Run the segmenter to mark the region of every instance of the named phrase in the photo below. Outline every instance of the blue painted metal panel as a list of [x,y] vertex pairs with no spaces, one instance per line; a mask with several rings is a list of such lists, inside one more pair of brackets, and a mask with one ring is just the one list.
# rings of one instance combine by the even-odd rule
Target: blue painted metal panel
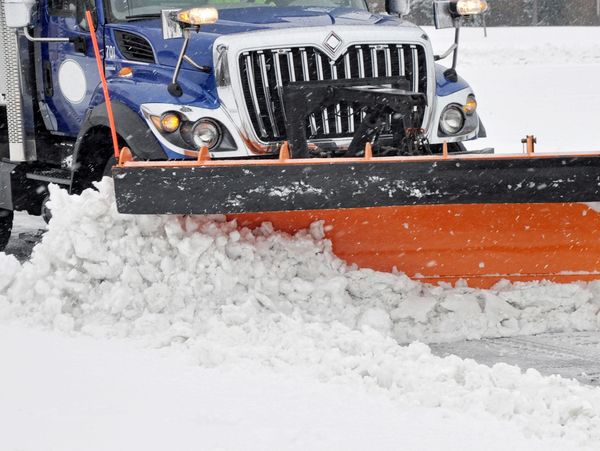
[[[212,45],[219,36],[237,33],[274,29],[304,28],[316,26],[337,25],[354,25],[407,26],[407,23],[391,16],[383,16],[375,15],[365,11],[343,8],[328,9],[324,8],[289,7],[283,8],[261,7],[224,9],[219,11],[219,20],[216,24],[203,26],[201,32],[193,34],[189,49],[189,55],[200,64],[212,66]],[[119,29],[141,34],[147,38],[155,50],[160,64],[173,67],[176,62],[181,45],[181,39],[163,41],[161,23],[159,19],[151,19],[131,22],[121,22],[108,25],[108,28]]]
[[436,63],[435,67],[436,71],[436,95],[442,97],[447,96],[459,91],[471,87],[463,78],[459,76],[457,81],[453,82],[448,80],[444,77],[444,72],[448,69]]
[[[56,119],[57,127],[55,131],[66,135],[75,137],[78,133],[92,96],[99,83],[99,76],[93,54],[91,39],[89,33],[81,29],[77,23],[75,17],[51,16],[48,11],[46,3],[41,8],[40,20],[41,30],[41,36],[74,38],[80,37],[86,40],[87,50],[85,54],[76,52],[73,44],[60,42],[56,43],[45,43],[41,44],[42,61],[48,61],[51,67],[53,96],[48,96],[41,85],[39,91],[40,99],[45,102]],[[77,102],[69,101],[62,91],[59,82],[60,67],[68,60],[74,62],[85,73],[86,85],[84,98]],[[98,40],[102,42],[103,27],[99,25],[97,32]]]
[[[139,113],[141,104],[148,103],[170,103],[176,105],[191,105],[211,109],[219,107],[219,103],[214,75],[200,72],[185,65],[179,78],[184,94],[179,98],[171,96],[167,91],[181,46],[181,40],[163,40],[160,20],[152,19],[110,23],[105,25],[105,15],[103,0],[96,0],[98,23],[97,33],[103,55],[107,45],[116,48],[115,58],[106,58],[105,65],[111,97]],[[40,17],[42,36],[59,37],[85,37],[88,48],[86,54],[76,53],[71,43],[42,44],[42,58],[51,63],[54,93],[46,97],[40,87],[40,98],[45,101],[56,118],[58,132],[71,136],[76,136],[87,111],[97,105],[104,102],[89,34],[79,28],[73,17],[50,17],[44,2]],[[393,16],[380,16],[367,11],[345,8],[295,7],[253,7],[249,8],[226,8],[219,11],[220,19],[216,24],[204,26],[201,32],[194,34],[188,49],[188,55],[199,64],[213,67],[212,55],[215,40],[222,35],[273,29],[284,29],[334,25],[371,25],[401,27],[416,27]],[[129,31],[146,38],[153,47],[157,58],[156,64],[141,64],[127,61],[120,53],[114,34],[115,30]],[[81,66],[86,75],[87,87],[85,98],[79,103],[70,102],[62,95],[58,82],[59,66],[67,59],[71,59]],[[457,82],[450,82],[443,77],[444,68],[436,64],[436,87],[438,96],[446,96],[470,86],[460,76]],[[116,75],[123,67],[133,67],[132,78],[121,78]],[[180,154],[175,154],[165,149],[170,158],[180,158]]]

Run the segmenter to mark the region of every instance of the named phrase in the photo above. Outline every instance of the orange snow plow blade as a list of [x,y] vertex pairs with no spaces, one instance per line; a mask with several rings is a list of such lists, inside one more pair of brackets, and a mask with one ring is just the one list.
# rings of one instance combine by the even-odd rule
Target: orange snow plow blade
[[600,154],[539,154],[489,155],[478,154],[413,157],[372,157],[368,148],[365,158],[312,159],[288,159],[285,150],[279,160],[218,161],[209,159],[207,152],[201,152],[198,161],[138,162],[124,158],[113,170],[119,212],[134,214],[226,214],[229,219],[237,219],[240,226],[257,227],[263,222],[271,222],[276,229],[290,233],[307,228],[315,221],[324,221],[326,238],[331,240],[334,253],[349,264],[381,271],[400,271],[415,279],[432,283],[466,281],[470,286],[488,288],[504,278],[513,281],[547,280],[560,283],[600,279],[600,210],[594,202],[600,202]]
[[327,226],[326,237],[332,241],[334,253],[348,263],[364,268],[389,272],[395,268],[412,278],[431,283],[447,282],[453,284],[462,279],[472,287],[489,288],[502,279],[517,281],[547,280],[559,283],[600,279],[600,213],[585,204],[565,203],[561,204],[513,204],[408,206],[347,210],[313,211],[232,215],[242,226],[255,227],[266,221],[272,222],[275,228],[290,233],[306,228],[315,220],[323,220]]

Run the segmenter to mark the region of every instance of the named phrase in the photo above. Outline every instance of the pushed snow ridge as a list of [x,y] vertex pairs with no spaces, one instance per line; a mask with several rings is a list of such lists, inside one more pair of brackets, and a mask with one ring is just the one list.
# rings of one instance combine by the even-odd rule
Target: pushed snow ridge
[[52,221],[41,243],[35,247],[31,260],[21,265],[14,257],[0,254],[0,318],[12,318],[69,332],[80,332],[96,336],[141,338],[154,346],[172,345],[185,348],[201,366],[258,364],[277,369],[292,367],[325,381],[351,383],[385,394],[402,405],[436,407],[486,414],[516,422],[523,430],[541,438],[562,439],[588,448],[600,442],[600,391],[559,377],[544,377],[534,370],[522,371],[501,363],[491,368],[453,356],[444,359],[433,356],[427,346],[414,340],[430,342],[572,330],[595,330],[599,329],[600,283],[559,285],[545,283],[501,284],[488,291],[465,287],[431,286],[412,281],[402,274],[388,274],[348,267],[334,255],[319,223],[293,237],[273,230],[269,223],[256,230],[241,229],[223,217],[122,216],[116,212],[112,182],[107,179],[78,197],[51,186]]

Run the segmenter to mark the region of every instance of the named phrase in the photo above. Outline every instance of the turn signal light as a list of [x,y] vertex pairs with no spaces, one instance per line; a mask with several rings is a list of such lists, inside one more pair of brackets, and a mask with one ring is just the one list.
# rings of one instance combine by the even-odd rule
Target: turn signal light
[[155,127],[162,132],[168,133],[172,133],[179,129],[181,122],[179,115],[173,112],[168,112],[160,116],[150,116],[150,118]]
[[464,16],[481,14],[488,10],[488,4],[486,0],[458,0],[456,6],[456,10],[458,14]]
[[178,129],[180,125],[180,118],[177,114],[173,113],[165,113],[161,118],[161,125],[163,130],[168,133],[172,133]]
[[463,107],[463,109],[464,113],[468,115],[472,115],[477,109],[478,104],[474,96],[470,95],[467,100],[467,101]]
[[199,7],[185,10],[178,12],[176,17],[178,21],[187,24],[196,26],[216,23],[218,19],[218,9],[211,7]]
[[118,73],[117,75],[122,78],[131,78],[133,75],[133,69],[129,67],[123,67]]

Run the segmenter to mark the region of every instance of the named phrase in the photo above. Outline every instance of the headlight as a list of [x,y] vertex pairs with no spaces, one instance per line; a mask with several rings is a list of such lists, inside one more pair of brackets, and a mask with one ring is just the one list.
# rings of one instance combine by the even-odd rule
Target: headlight
[[207,147],[211,149],[215,148],[220,142],[222,137],[222,132],[220,126],[215,122],[209,119],[201,119],[193,125],[189,131],[185,134],[184,139],[187,138],[186,141],[192,141],[194,145],[197,149],[201,149],[203,147]]
[[467,16],[481,14],[488,10],[488,5],[486,0],[458,0],[456,4],[456,13],[462,16]]
[[461,131],[465,123],[465,118],[463,113],[459,107],[451,105],[444,110],[441,116],[440,121],[440,127],[442,132],[447,135],[455,135]]
[[[196,151],[206,146],[213,152],[224,152],[237,150],[236,142],[233,136],[219,120],[209,117],[188,116],[184,113],[172,110],[163,113],[157,112],[152,114],[148,107],[142,106],[142,113],[161,144],[175,150],[176,153],[187,156],[193,155],[188,151]],[[177,108],[174,104],[172,107]]]
[[218,9],[211,7],[200,7],[179,11],[176,15],[176,20],[179,22],[191,25],[197,26],[216,23],[218,19]]

